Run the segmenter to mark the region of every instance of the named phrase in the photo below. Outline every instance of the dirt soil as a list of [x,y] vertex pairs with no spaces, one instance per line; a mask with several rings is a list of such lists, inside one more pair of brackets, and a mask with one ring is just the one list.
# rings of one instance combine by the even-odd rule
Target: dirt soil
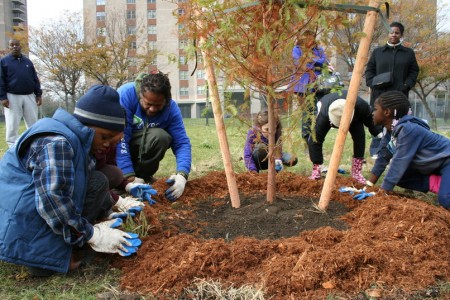
[[[368,299],[366,295],[374,295],[383,299],[418,299],[411,296],[426,291],[442,282],[450,280],[450,211],[403,195],[384,195],[378,194],[363,201],[353,200],[352,196],[338,192],[340,186],[354,186],[360,188],[351,178],[342,175],[337,178],[327,213],[322,213],[314,207],[319,200],[324,180],[313,181],[290,172],[281,172],[276,176],[277,197],[272,204],[266,203],[267,174],[236,174],[240,194],[241,208],[231,208],[225,172],[213,172],[203,177],[188,181],[184,195],[173,204],[160,196],[155,197],[158,203],[150,207],[146,205],[145,212],[152,225],[149,236],[143,238],[143,244],[135,257],[120,260],[116,263],[122,270],[121,284],[123,289],[140,294],[155,294],[161,299],[167,299],[169,295],[178,298],[189,299],[182,291],[198,278],[217,280],[234,286],[249,285],[263,288],[267,299],[324,299],[329,295],[340,295],[348,299]],[[162,178],[152,186],[161,194],[167,187]]]

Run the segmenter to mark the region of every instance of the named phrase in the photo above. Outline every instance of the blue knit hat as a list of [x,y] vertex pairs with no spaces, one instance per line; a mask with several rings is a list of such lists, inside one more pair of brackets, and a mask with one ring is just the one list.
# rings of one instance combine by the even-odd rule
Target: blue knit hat
[[73,115],[82,123],[86,125],[91,125],[115,131],[123,131],[125,126],[125,111],[120,105],[118,92],[109,86],[99,85],[94,85],[87,91],[85,95],[81,96],[77,102],[75,108]]

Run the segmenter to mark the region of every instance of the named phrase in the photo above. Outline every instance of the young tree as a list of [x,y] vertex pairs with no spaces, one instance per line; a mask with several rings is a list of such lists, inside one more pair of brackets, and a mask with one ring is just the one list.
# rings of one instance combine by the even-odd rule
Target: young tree
[[[294,66],[291,57],[291,52],[295,42],[295,38],[299,33],[311,30],[318,33],[323,39],[327,38],[329,30],[341,21],[331,13],[320,11],[318,5],[328,1],[305,1],[308,6],[301,8],[297,5],[297,1],[263,1],[246,4],[241,1],[235,0],[222,2],[214,1],[188,1],[182,6],[186,13],[179,19],[185,29],[184,33],[193,40],[198,36],[206,37],[206,42],[201,45],[207,49],[217,66],[224,75],[226,83],[238,83],[245,88],[250,88],[264,94],[269,111],[269,166],[267,200],[272,203],[275,193],[275,179],[274,154],[278,146],[275,142],[275,126],[274,122],[275,104],[274,98],[276,89],[288,83],[292,77],[304,71],[305,66],[311,59],[311,49],[312,45],[303,47],[304,55],[298,65]],[[197,16],[194,11],[203,11]],[[200,24],[207,24],[206,28]]]
[[143,25],[127,23],[126,13],[121,11],[110,11],[108,14],[103,27],[91,26],[86,26],[86,28],[97,28],[95,33],[89,33],[88,36],[96,38],[86,40],[83,44],[83,50],[78,57],[79,65],[84,71],[86,76],[104,85],[119,87],[127,81],[133,80],[137,73],[147,71],[149,66],[155,59],[157,54],[156,50],[148,50],[144,40],[140,41],[136,38],[137,34],[146,28]]
[[65,12],[59,19],[43,24],[37,28],[30,28],[29,32],[29,41],[30,53],[36,57],[37,63],[36,63],[43,89],[49,91],[63,99],[66,109],[70,110],[74,105],[78,95],[82,93],[84,89],[83,72],[77,63],[77,58],[82,49],[80,46],[83,40],[83,29],[80,14]]

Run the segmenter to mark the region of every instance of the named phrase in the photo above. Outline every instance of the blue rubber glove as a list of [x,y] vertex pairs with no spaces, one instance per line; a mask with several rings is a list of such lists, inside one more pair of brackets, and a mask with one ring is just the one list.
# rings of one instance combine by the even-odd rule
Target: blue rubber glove
[[342,174],[346,174],[346,171],[344,169],[338,168],[338,173]]
[[361,192],[362,190],[357,189],[353,187],[348,187],[344,186],[339,188],[339,192],[344,193],[350,193],[348,194],[352,195],[356,192]]
[[373,192],[367,193],[367,192],[363,190],[364,191],[362,191],[358,194],[353,197],[353,199],[358,200],[363,200],[367,198],[368,197],[375,195],[375,192]]
[[283,164],[281,159],[275,159],[275,168],[276,172],[279,172],[283,170]]
[[122,245],[124,249],[120,249],[119,255],[126,257],[131,255],[137,252],[138,248],[138,247],[142,245],[142,241],[139,239],[139,235],[135,233],[127,232],[128,236],[130,236],[129,238],[125,238],[127,242],[122,244]]
[[135,213],[130,211],[131,212],[113,212],[106,218],[110,219],[125,218],[127,218],[128,216],[132,217],[135,217]]
[[111,228],[115,228],[119,227],[123,224],[123,220],[120,218],[113,218],[113,219],[106,221],[105,221],[98,223],[99,225],[104,226]]
[[158,194],[157,193],[157,191],[152,188],[151,185],[138,183],[128,183],[125,188],[125,190],[133,196],[143,200],[144,201],[148,201],[150,205],[154,204],[157,202],[150,196]]

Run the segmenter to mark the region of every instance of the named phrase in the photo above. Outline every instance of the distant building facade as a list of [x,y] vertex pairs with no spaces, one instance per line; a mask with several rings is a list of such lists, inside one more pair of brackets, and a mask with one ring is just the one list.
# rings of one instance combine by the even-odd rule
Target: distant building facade
[[[156,50],[160,53],[150,66],[148,71],[156,69],[168,74],[172,85],[172,96],[177,102],[185,118],[199,118],[206,104],[207,84],[202,60],[198,61],[195,73],[191,76],[195,66],[195,62],[187,59],[184,49],[189,41],[178,36],[179,29],[176,16],[178,7],[176,3],[158,0],[83,0],[83,15],[85,23],[85,38],[93,40],[96,34],[100,35],[108,19],[119,12],[125,12],[126,23],[128,32],[135,35],[138,46],[135,52],[143,54],[150,50]],[[172,61],[175,57],[177,62]]]
[[0,50],[4,50],[7,49],[10,36],[10,34],[14,32],[14,27],[18,26],[22,29],[27,23],[27,0],[0,0]]

